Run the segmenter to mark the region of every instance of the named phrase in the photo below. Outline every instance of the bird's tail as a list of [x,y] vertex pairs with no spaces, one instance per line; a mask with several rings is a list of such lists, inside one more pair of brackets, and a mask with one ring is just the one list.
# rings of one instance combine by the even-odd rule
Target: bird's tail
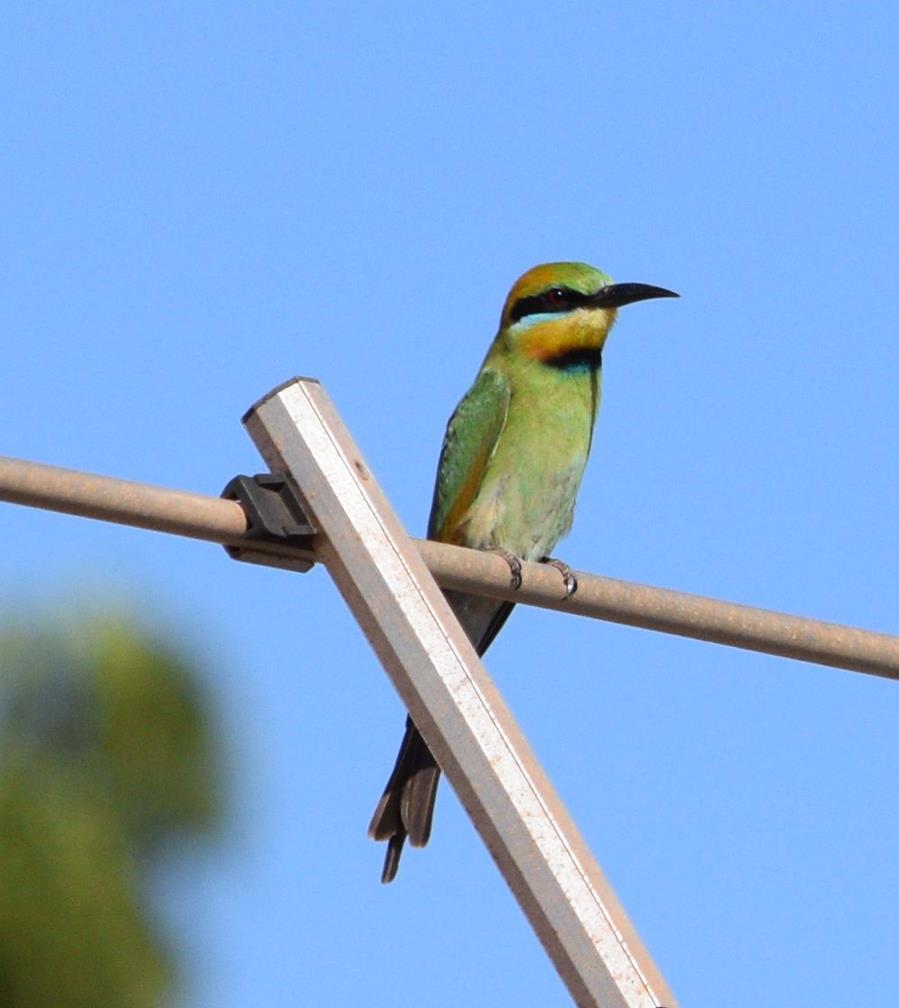
[[369,836],[376,841],[389,841],[381,877],[383,884],[392,881],[396,874],[401,854],[407,835],[412,846],[424,846],[429,838],[440,770],[426,744],[411,719],[407,716],[405,732],[393,770],[369,825]]
[[[393,770],[376,808],[369,827],[369,836],[375,840],[388,842],[381,880],[385,884],[395,878],[406,837],[413,846],[425,846],[430,835],[440,770],[433,756],[412,720],[407,717],[405,732]],[[514,604],[448,591],[445,596],[479,654],[484,653],[510,614]]]

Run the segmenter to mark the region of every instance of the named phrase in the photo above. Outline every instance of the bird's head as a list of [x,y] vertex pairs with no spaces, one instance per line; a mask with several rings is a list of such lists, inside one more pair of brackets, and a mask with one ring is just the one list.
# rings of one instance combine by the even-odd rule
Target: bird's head
[[621,306],[644,299],[679,296],[670,290],[641,283],[613,283],[605,273],[584,263],[562,262],[543,264],[532,268],[519,278],[511,289],[503,308],[498,341],[505,349],[548,364],[572,361],[598,359],[609,331]]

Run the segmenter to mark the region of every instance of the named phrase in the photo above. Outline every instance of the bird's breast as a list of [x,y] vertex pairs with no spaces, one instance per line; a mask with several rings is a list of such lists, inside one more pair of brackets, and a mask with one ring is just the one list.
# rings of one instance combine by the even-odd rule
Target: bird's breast
[[459,527],[458,543],[476,548],[502,548],[528,559],[539,559],[547,555],[571,526],[575,501],[590,448],[595,406],[598,395],[598,375],[559,375],[527,395],[513,395],[509,415],[478,492]]

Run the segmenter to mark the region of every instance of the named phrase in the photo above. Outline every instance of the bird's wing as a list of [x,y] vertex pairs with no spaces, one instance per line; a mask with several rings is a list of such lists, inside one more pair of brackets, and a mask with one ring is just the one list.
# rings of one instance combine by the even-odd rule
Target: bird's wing
[[427,536],[438,541],[455,542],[454,533],[474,500],[483,481],[485,473],[507,419],[511,393],[508,379],[486,367],[481,372],[472,387],[459,404],[449,422],[441,451]]
[[[455,534],[482,485],[486,470],[506,422],[511,395],[508,380],[490,369],[483,369],[449,421],[441,452],[428,531],[429,538],[446,542],[456,541]],[[422,846],[427,842],[430,833],[440,769],[410,717],[395,766],[369,826],[369,835],[378,840],[389,840],[382,876],[383,883],[394,879],[406,837],[413,845]],[[483,653],[512,609],[512,603],[447,591],[447,597],[462,626],[479,653]]]

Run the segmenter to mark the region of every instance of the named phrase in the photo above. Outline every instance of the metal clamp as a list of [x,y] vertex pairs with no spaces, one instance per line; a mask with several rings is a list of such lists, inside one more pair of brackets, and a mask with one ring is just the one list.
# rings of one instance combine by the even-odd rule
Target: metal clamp
[[[243,538],[249,545],[229,545],[223,546],[229,556],[237,560],[298,571],[308,571],[315,563],[312,540],[318,531],[309,520],[288,478],[281,474],[266,473],[253,476],[239,475],[231,479],[221,493],[221,497],[238,502],[242,507],[247,517],[247,530]],[[270,552],[264,548],[266,544],[278,547],[279,552]],[[296,549],[296,553],[289,556],[284,554],[284,547]]]

